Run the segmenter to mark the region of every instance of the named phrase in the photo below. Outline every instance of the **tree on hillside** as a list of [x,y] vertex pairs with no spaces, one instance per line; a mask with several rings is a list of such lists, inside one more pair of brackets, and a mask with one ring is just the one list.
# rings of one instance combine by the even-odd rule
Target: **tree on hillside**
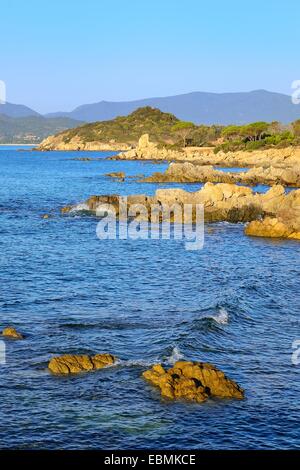
[[266,122],[256,122],[243,126],[242,127],[242,134],[247,140],[254,141],[260,140],[268,134],[269,124]]
[[177,123],[172,127],[172,132],[173,132],[181,137],[183,141],[183,147],[186,147],[186,141],[191,132],[195,127],[195,125],[191,122],[181,121]]
[[242,126],[232,125],[230,125],[223,128],[221,135],[226,139],[231,140],[235,140],[241,137],[242,133],[241,132]]
[[260,140],[268,134],[269,124],[265,122],[254,122],[256,123],[251,123],[243,126],[231,125],[224,128],[222,132],[222,137],[228,140],[233,140],[244,139],[252,141]]
[[193,145],[197,146],[201,146],[206,145],[214,141],[219,138],[221,134],[222,128],[221,126],[211,126],[202,125],[198,126],[194,126],[196,127],[192,130],[190,137],[193,141]]

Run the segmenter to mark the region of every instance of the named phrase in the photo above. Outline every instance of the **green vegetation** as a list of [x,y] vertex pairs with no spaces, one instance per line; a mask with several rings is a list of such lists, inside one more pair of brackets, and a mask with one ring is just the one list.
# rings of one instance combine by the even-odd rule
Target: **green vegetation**
[[32,143],[38,143],[48,136],[78,125],[81,122],[72,119],[63,117],[55,118],[45,118],[41,116],[32,116],[20,118],[14,118],[1,114],[0,115],[0,143],[13,143],[17,144]]
[[191,135],[192,129],[193,131],[196,126],[191,122],[181,121],[179,121],[172,127],[171,131],[174,132],[176,136],[180,136],[182,139],[183,143],[183,147],[186,147],[187,138]]
[[109,121],[104,121],[86,124],[80,127],[63,133],[63,139],[66,144],[75,136],[79,138],[84,142],[91,142],[95,141],[104,142],[120,142],[135,145],[142,134],[147,133],[150,135],[150,139],[155,142],[166,142],[173,143],[171,136],[171,128],[179,121],[174,115],[167,113],[163,113],[159,110],[148,107],[140,108],[128,116],[124,117],[118,117]]
[[221,134],[223,142],[216,146],[214,150],[216,153],[221,150],[225,152],[243,150],[248,150],[250,151],[265,148],[282,148],[291,145],[300,145],[300,120],[295,122],[288,126],[283,126],[277,121],[271,123],[261,122],[252,123],[242,126],[231,125],[223,128]]
[[85,143],[94,141],[99,142],[112,143],[114,142],[127,143],[135,146],[142,134],[148,133],[151,141],[162,145],[176,148],[189,145],[194,145],[198,146],[205,145],[218,138],[221,134],[221,126],[197,126],[190,122],[180,121],[177,117],[170,113],[161,112],[158,108],[144,107],[136,110],[128,116],[118,117],[109,121],[104,121],[86,124],[77,128],[62,133],[64,143],[67,143],[75,136]]
[[60,135],[64,143],[68,143],[75,137],[83,143],[93,142],[114,143],[125,143],[135,147],[141,135],[148,133],[151,141],[162,147],[177,149],[188,146],[210,146],[215,147],[215,152],[220,151],[254,150],[262,148],[277,148],[300,144],[300,120],[296,121],[287,127],[276,121],[271,123],[263,122],[250,123],[246,125],[235,125],[225,126],[215,125],[211,126],[201,125],[196,125],[192,122],[182,121],[172,114],[163,112],[158,109],[147,106],[136,110],[128,116],[122,116],[111,120],[85,124],[78,127],[61,132]]

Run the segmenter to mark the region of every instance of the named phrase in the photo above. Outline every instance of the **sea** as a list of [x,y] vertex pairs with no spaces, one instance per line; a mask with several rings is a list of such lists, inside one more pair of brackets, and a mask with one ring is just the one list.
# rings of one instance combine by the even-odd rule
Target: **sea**
[[[192,191],[200,189],[202,184],[164,184],[140,183],[135,175],[148,175],[165,169],[167,165],[148,162],[107,160],[114,152],[38,152],[22,146],[0,146],[0,329],[12,325],[24,335],[24,341],[0,340],[0,449],[300,449],[300,352],[300,242],[291,240],[277,240],[245,237],[243,224],[216,223],[205,225],[204,247],[200,250],[187,251],[183,240],[139,239],[100,240],[96,234],[97,218],[83,211],[61,216],[60,207],[71,204],[78,204],[95,194],[153,194],[160,187],[177,187]],[[211,399],[201,404],[169,401],[141,377],[143,372],[159,361],[167,367],[179,359],[212,362],[245,389],[245,400]],[[114,366],[94,372],[68,376],[54,376],[47,369],[48,361],[54,356],[67,353],[91,354],[107,352],[119,357]],[[107,173],[122,171],[131,177],[122,182],[106,177]],[[89,161],[78,160],[89,156]]]

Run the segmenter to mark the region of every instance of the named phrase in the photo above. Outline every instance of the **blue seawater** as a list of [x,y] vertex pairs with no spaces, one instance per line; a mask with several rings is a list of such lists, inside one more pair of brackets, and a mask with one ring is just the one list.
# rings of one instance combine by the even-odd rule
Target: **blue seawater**
[[[138,183],[134,178],[122,183],[103,176],[112,171],[149,175],[167,166],[149,163],[105,160],[109,153],[54,152],[42,153],[3,147],[0,151],[0,259],[1,279],[0,302],[0,328],[11,324],[25,334],[24,341],[6,341],[6,364],[0,364],[0,447],[24,449],[279,449],[295,449],[300,447],[299,365],[292,363],[292,342],[300,337],[299,311],[300,299],[300,242],[249,238],[243,235],[243,225],[223,223],[206,225],[204,249],[197,251],[186,251],[181,240],[99,240],[96,236],[97,218],[85,216],[61,216],[58,209],[64,205],[82,201],[93,194],[153,194],[158,185]],[[246,389],[246,400],[210,400],[203,404],[172,403],[161,399],[160,394],[141,378],[142,371],[157,361],[171,362],[179,358],[213,362]],[[110,351],[121,359],[118,365],[98,372],[68,377],[56,377],[47,372],[47,363],[53,355],[68,353],[93,353]],[[201,185],[169,185],[163,185],[197,190]],[[73,160],[84,155],[98,159],[88,162]],[[42,219],[44,213],[50,213],[54,217]]]

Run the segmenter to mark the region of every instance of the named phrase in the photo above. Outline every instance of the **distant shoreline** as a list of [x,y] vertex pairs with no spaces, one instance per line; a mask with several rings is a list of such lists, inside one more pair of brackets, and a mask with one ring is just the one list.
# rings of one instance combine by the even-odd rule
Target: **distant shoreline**
[[36,146],[39,144],[34,143],[30,144],[14,143],[0,143],[0,146]]

